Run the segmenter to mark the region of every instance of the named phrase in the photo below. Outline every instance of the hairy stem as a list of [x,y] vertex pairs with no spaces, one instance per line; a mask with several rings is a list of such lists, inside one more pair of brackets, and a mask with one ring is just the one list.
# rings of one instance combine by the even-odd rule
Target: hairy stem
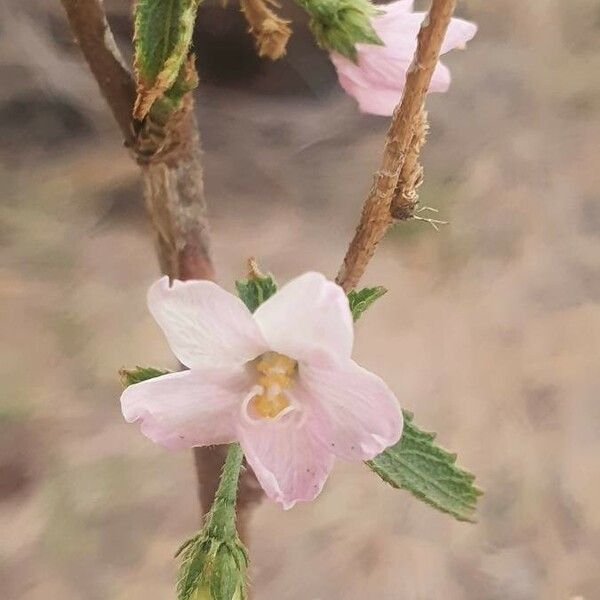
[[418,195],[417,191],[422,182],[423,174],[423,168],[419,161],[421,149],[425,142],[428,129],[427,113],[424,108],[419,113],[415,123],[415,128],[392,198],[390,210],[393,218],[399,220],[407,220],[414,217],[415,211],[418,204]]
[[[166,123],[157,128],[156,124],[132,122],[132,112],[135,99],[135,83],[116,46],[101,0],[61,0],[72,31],[107,102],[134,157],[141,167],[144,184],[146,205],[157,238],[157,251],[162,271],[172,278],[187,279],[213,279],[215,275],[209,252],[209,238],[203,182],[200,138],[193,110],[193,100],[189,94],[182,108]],[[207,448],[195,448],[194,454],[202,512],[206,512],[211,505],[217,488],[227,448],[219,446]],[[252,471],[246,471],[240,483],[238,506],[239,530],[245,534],[249,509],[260,497],[260,492]]]
[[395,110],[387,134],[380,168],[375,174],[373,184],[364,205],[360,220],[354,236],[347,251],[336,281],[347,291],[355,287],[363,274],[378,245],[393,222],[391,207],[398,181],[416,130],[428,88],[439,57],[441,46],[456,5],[456,0],[433,0],[430,9],[424,20],[419,32],[417,49],[411,66],[408,71],[402,99]]
[[238,443],[229,444],[218,488],[215,495],[214,501],[207,517],[208,535],[222,539],[234,539],[236,535],[235,511],[239,478],[244,456],[241,448]]

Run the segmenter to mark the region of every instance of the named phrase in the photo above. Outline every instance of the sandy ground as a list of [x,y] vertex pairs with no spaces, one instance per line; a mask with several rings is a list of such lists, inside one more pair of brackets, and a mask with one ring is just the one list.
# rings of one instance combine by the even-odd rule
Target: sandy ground
[[[446,58],[455,78],[450,93],[430,98],[432,130],[425,154],[426,178],[421,200],[452,222],[439,233],[422,223],[398,226],[383,243],[363,282],[388,286],[390,293],[359,322],[356,359],[385,377],[421,426],[439,432],[439,441],[456,452],[484,489],[477,526],[455,523],[399,491],[391,490],[362,466],[339,464],[318,501],[286,512],[266,502],[256,512],[252,526],[253,589],[257,600],[595,599],[600,597],[600,380],[597,373],[600,354],[600,223],[598,141],[600,134],[600,10],[593,0],[488,3],[475,0],[462,2],[462,13],[480,24],[480,34],[467,51]],[[59,12],[47,16],[40,1],[9,3],[16,9],[3,20],[32,31],[46,18],[54,37],[38,36],[40,53],[27,53],[7,31],[1,40],[0,149],[0,380],[2,384],[0,419],[0,596],[9,600],[156,600],[173,597],[174,550],[198,525],[190,454],[163,452],[121,421],[117,369],[132,364],[173,366],[168,348],[144,306],[145,289],[158,273],[136,173],[84,70],[69,49]],[[216,262],[222,283],[231,289],[247,255],[254,255],[282,281],[309,268],[336,273],[379,157],[386,120],[358,115],[352,102],[337,91],[327,63],[314,49],[307,64],[301,35],[284,66],[260,64],[238,85],[208,82],[198,92]],[[61,81],[44,78],[49,59]]]

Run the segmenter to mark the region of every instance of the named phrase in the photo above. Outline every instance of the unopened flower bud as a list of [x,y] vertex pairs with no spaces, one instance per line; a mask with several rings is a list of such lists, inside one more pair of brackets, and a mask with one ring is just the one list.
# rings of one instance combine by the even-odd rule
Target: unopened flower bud
[[[212,595],[208,586],[203,586],[197,589],[190,597],[190,600],[216,600]],[[241,591],[238,589],[234,595],[233,600],[242,600],[243,598]]]
[[245,586],[245,578],[248,561],[246,552],[239,540],[226,541],[213,537],[203,535],[188,544],[182,551],[182,562],[178,586],[178,600],[242,600],[246,599]]

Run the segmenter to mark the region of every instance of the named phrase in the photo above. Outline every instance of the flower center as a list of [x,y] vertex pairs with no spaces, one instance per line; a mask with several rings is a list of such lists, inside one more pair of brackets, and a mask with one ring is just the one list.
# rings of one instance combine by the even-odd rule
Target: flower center
[[262,388],[262,393],[254,396],[250,402],[250,406],[257,415],[263,418],[273,418],[289,407],[290,403],[283,392],[292,386],[294,377],[297,367],[296,361],[284,355],[274,352],[267,352],[257,359],[255,367],[259,374],[258,383]]

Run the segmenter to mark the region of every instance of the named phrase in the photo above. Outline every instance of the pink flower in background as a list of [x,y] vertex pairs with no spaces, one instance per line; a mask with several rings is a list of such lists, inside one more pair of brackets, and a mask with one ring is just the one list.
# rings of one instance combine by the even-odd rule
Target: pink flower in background
[[353,342],[353,325],[347,297],[341,288],[318,273],[309,272],[289,282],[252,314],[240,299],[209,281],[174,281],[172,288],[165,276],[149,289],[148,304],[154,317],[163,330],[175,355],[189,370],[155,378],[127,387],[121,398],[123,415],[128,422],[140,421],[142,431],[149,439],[173,449],[239,442],[260,483],[269,497],[290,509],[297,501],[313,500],[320,492],[336,457],[352,461],[369,460],[400,439],[403,422],[396,397],[380,378],[357,365],[351,358]]
[[[336,52],[329,54],[337,72],[340,83],[344,90],[358,101],[361,111],[384,116],[390,116],[401,98],[405,83],[407,72],[412,62],[417,45],[417,35],[426,13],[413,12],[413,0],[399,0],[380,7],[385,13],[375,17],[371,21],[376,32],[385,45],[356,44],[358,59],[356,63]],[[440,53],[445,53],[455,48],[461,48],[476,35],[477,25],[464,20],[452,18]],[[444,92],[448,89],[451,79],[449,69],[439,62],[433,74],[429,92]]]

